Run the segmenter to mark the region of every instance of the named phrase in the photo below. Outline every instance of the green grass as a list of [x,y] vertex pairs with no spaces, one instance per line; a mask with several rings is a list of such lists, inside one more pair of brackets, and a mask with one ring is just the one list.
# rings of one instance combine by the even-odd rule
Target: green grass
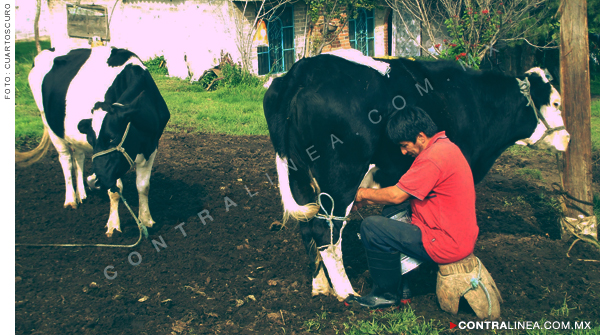
[[600,94],[600,78],[593,80],[590,82],[590,91],[592,96],[599,96]]
[[591,129],[592,147],[592,151],[598,153],[600,150],[600,99],[596,99],[595,101],[592,101],[591,108]]
[[[192,131],[229,134],[234,135],[268,135],[268,131],[262,108],[262,102],[266,89],[262,87],[262,80],[249,78],[239,71],[232,74],[231,79],[238,87],[231,87],[227,84],[215,91],[208,92],[198,83],[191,84],[187,81],[174,78],[168,78],[160,71],[164,68],[158,68],[159,58],[152,60],[153,77],[171,112],[171,118],[167,126],[168,131]],[[18,139],[25,136],[36,137],[42,137],[43,127],[39,112],[32,95],[27,79],[36,51],[34,42],[17,42],[16,47],[16,76],[15,137]],[[42,42],[42,46],[45,50],[50,47],[49,42]]]
[[530,178],[539,180],[543,180],[543,178],[540,170],[538,169],[522,168],[518,170],[517,171],[518,174],[526,176]]
[[[461,333],[469,330],[456,328],[450,332],[449,324],[442,324],[438,321],[432,320],[426,322],[422,316],[416,316],[410,306],[398,310],[390,308],[383,311],[371,311],[370,316],[366,318],[357,316],[351,311],[346,321],[332,318],[328,318],[327,312],[322,312],[314,318],[304,322],[303,329],[307,332],[316,334],[327,333],[343,334],[348,335],[391,334],[435,334],[456,332]],[[592,329],[584,330],[561,330],[545,329],[545,323],[549,320],[543,319],[537,322],[541,329],[501,330],[488,329],[482,333],[491,334],[507,334],[552,335],[565,334],[580,335],[600,335],[600,327],[592,322]],[[550,310],[549,315],[554,321],[562,319],[574,308],[567,305],[567,298],[559,309]],[[503,321],[511,322],[514,328],[514,322],[525,320],[516,319]],[[571,327],[575,328],[574,321],[570,321]],[[460,320],[454,321],[457,325]],[[552,328],[552,323],[548,325]]]
[[435,321],[430,321],[426,322],[422,317],[417,317],[409,306],[399,310],[390,308],[382,312],[372,310],[370,319],[362,319],[355,316],[352,311],[347,321],[336,319],[328,319],[326,311],[319,314],[314,318],[304,322],[303,328],[308,332],[317,334],[329,329],[333,329],[336,334],[356,335],[365,334],[438,334],[446,328],[441,326]]
[[262,108],[262,102],[266,89],[261,86],[255,87],[250,86],[233,88],[224,87],[214,91],[208,92],[199,84],[190,84],[186,81],[174,78],[168,78],[158,75],[153,75],[159,89],[168,106],[171,113],[171,118],[167,127],[168,131],[187,130],[215,133],[223,133],[233,135],[268,135],[268,131]]
[[595,195],[594,193],[594,214],[598,220],[600,217],[600,193],[596,193]]
[[[32,67],[34,57],[37,53],[35,45],[35,42],[18,42],[15,51],[15,136],[19,138],[24,136],[41,137],[43,130],[43,126],[37,106],[34,100],[29,86],[27,77]],[[50,48],[50,42],[42,41],[41,43],[42,49],[46,49]]]

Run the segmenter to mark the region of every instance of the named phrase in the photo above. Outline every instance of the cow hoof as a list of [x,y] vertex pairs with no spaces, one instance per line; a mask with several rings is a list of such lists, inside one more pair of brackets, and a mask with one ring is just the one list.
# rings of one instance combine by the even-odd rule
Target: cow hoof
[[69,207],[73,209],[77,209],[78,206],[76,202],[69,202],[71,203],[66,203],[64,204],[64,208],[69,208]]
[[317,288],[313,287],[312,292],[312,296],[323,295],[327,296],[331,295],[335,295],[335,292],[332,287],[328,286],[323,286],[325,287],[319,287]]
[[142,224],[146,227],[150,228],[154,226],[153,225],[157,222],[153,221],[142,221]]
[[120,228],[109,228],[106,233],[106,236],[110,238],[111,237],[112,237],[114,230],[116,230],[120,232],[121,232]]
[[90,190],[100,190],[100,186],[96,186],[97,178],[94,173],[94,175],[91,175],[86,178],[86,182]]

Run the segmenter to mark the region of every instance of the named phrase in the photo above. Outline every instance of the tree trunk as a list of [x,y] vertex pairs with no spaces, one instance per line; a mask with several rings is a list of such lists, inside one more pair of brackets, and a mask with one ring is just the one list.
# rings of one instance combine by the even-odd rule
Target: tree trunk
[[41,47],[39,39],[39,21],[41,10],[41,0],[37,0],[36,9],[36,14],[34,22],[34,35],[35,43],[37,51],[38,54],[42,52]]
[[[578,199],[589,202],[593,200],[592,186],[591,135],[590,123],[591,119],[591,111],[588,37],[587,18],[587,7],[586,0],[575,1],[571,0],[561,0],[562,13],[560,29],[561,85],[562,102],[566,129],[571,135],[570,143],[564,155],[564,173],[563,181],[565,190]],[[575,202],[575,204],[593,216],[593,207]],[[582,213],[569,207],[565,214],[569,217],[576,217]]]

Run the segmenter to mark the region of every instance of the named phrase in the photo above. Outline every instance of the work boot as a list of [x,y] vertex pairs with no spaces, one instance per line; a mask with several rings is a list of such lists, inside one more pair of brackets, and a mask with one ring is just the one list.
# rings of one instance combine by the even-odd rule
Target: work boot
[[412,294],[412,292],[409,286],[410,278],[409,280],[410,276],[407,272],[406,274],[402,275],[402,280],[401,291],[399,292],[400,298],[400,302],[403,304],[407,304],[411,302]]
[[370,274],[373,281],[373,287],[371,291],[368,295],[354,298],[361,306],[372,308],[383,308],[395,305],[399,302],[398,291],[398,287],[402,277],[400,265],[400,252],[381,252],[366,250],[367,257]]

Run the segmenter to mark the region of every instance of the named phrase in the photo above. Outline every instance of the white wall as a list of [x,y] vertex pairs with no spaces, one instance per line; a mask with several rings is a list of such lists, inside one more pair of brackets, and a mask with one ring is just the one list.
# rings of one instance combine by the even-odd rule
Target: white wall
[[[15,32],[16,36],[16,40],[21,40],[34,38],[34,23],[36,11],[36,0],[17,1],[15,8],[15,23],[16,27]],[[40,36],[45,36],[49,35],[48,29],[49,23],[49,11],[47,1],[41,0],[41,11],[39,23],[39,30]]]
[[[114,1],[100,0],[93,3],[107,7],[110,23],[110,40],[107,45],[129,49],[145,60],[161,55],[165,56],[170,75],[184,78],[188,76],[188,67],[195,79],[209,68],[216,65],[216,61],[220,56],[222,50],[231,54],[234,61],[239,61],[240,54],[235,44],[235,22],[230,16],[235,7],[226,0],[204,1],[200,0],[148,1],[130,2],[118,1],[113,13]],[[50,14],[52,25],[49,29],[53,46],[59,49],[90,46],[87,39],[71,38],[67,35],[67,26],[66,5],[70,1],[60,0],[50,0]],[[81,5],[91,4],[93,2],[82,0]]]

